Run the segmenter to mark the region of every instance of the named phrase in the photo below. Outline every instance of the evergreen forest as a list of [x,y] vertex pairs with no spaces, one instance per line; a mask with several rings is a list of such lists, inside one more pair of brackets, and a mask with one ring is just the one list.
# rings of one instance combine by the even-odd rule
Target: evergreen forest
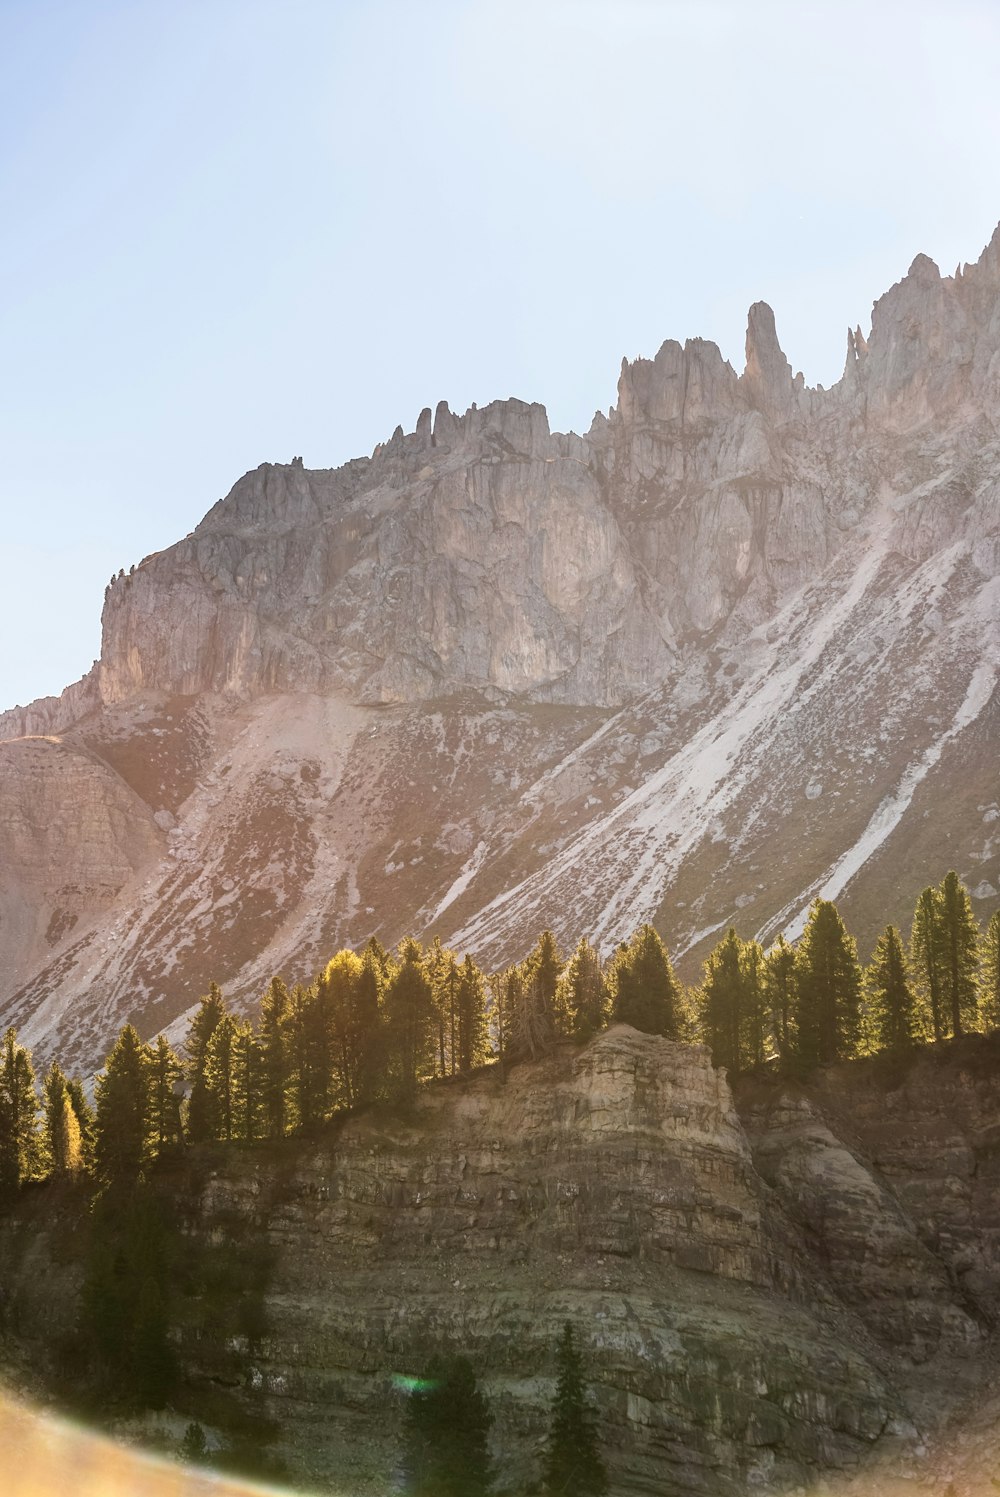
[[38,1087],[31,1055],[9,1028],[0,1044],[0,1201],[31,1180],[78,1175],[92,1180],[96,1192],[143,1179],[158,1158],[209,1140],[246,1145],[296,1134],[310,1136],[350,1110],[375,1103],[407,1105],[422,1085],[539,1057],[560,1041],[583,1043],[612,1022],[709,1048],[715,1063],[733,1076],[765,1067],[793,1075],[860,1056],[906,1053],[921,1045],[1000,1028],[1000,910],[980,929],[965,886],[952,870],[918,897],[908,938],[887,924],[865,966],[832,900],[815,899],[798,942],[779,936],[769,949],[729,928],[705,961],[700,984],[680,984],[664,943],[652,926],[645,925],[604,960],[585,936],[570,954],[561,952],[551,931],[543,931],[525,959],[499,972],[485,973],[470,955],[458,956],[435,939],[426,947],[407,937],[390,953],[373,937],[361,951],[339,950],[310,984],[289,986],[276,976],[263,994],[256,1024],[231,1012],[219,987],[212,982],[191,1018],[182,1057],[162,1035],[147,1044],[130,1023],[122,1029],[95,1083],[92,1106],[84,1085],[53,1061]]

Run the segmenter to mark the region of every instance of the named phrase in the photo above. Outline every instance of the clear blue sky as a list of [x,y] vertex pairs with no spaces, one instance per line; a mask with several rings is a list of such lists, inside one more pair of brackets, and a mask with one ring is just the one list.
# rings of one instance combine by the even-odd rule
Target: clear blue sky
[[709,336],[740,369],[747,305],[760,297],[772,303],[785,352],[810,382],[833,383],[842,369],[847,323],[868,325],[871,303],[924,250],[947,270],[978,255],[1000,216],[1000,6],[993,0],[868,5],[647,0],[107,0],[0,0],[0,546],[0,707],[60,689],[87,669],[99,647],[99,613],[108,576],[184,535],[247,468],[302,453],[308,465],[327,466],[364,452],[442,397],[458,409],[508,394],[545,402],[554,427],[581,429],[613,401],[620,357],[652,354],[665,337]]

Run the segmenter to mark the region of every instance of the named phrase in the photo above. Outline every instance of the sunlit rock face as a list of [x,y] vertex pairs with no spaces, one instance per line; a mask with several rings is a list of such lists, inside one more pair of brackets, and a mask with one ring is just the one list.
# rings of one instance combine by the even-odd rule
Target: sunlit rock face
[[[645,919],[656,923],[691,976],[715,933],[734,918],[744,934],[797,931],[813,893],[840,900],[865,949],[886,919],[906,923],[918,889],[956,865],[985,917],[1000,896],[1000,809],[994,775],[1000,630],[1000,233],[976,262],[945,278],[924,255],[873,307],[871,332],[849,331],[844,377],[829,391],[808,388],[783,357],[770,307],[751,307],[742,375],[706,340],[666,341],[654,358],[623,362],[616,405],[583,435],[550,433],[543,407],[509,399],[457,416],[443,402],[365,457],[332,471],[268,463],[244,476],[189,537],[113,581],[106,598],[101,661],[68,693],[0,716],[0,736],[50,735],[117,778],[125,814],[112,864],[131,873],[74,896],[75,925],[55,921],[58,870],[43,875],[41,905],[10,920],[0,1005],[44,1051],[65,1046],[90,1065],[125,1014],[147,1014],[150,1029],[177,1018],[214,976],[246,1004],[275,970],[307,979],[335,943],[439,932],[494,964],[522,955],[546,923],[567,943],[586,931],[607,950]],[[41,796],[23,776],[1,768],[12,820],[30,824]],[[141,821],[150,854],[130,850]]]
[[372,701],[409,701],[473,686],[579,705],[613,705],[672,678],[681,642],[735,620],[739,632],[765,619],[791,588],[814,577],[843,543],[845,510],[852,529],[883,503],[895,439],[946,419],[953,440],[964,427],[995,437],[1000,401],[1000,242],[995,238],[977,265],[944,280],[926,255],[874,307],[871,338],[850,333],[845,378],[830,393],[803,388],[779,347],[772,310],[762,302],[750,308],[744,374],[738,378],[711,342],[664,343],[655,359],[623,364],[617,408],[582,437],[550,434],[543,407],[510,399],[456,417],[443,405],[363,459],[332,472],[268,464],[243,478],[188,539],[151,559],[110,588],[105,614],[99,689],[104,702],[125,701],[142,688],[175,692],[348,689]]

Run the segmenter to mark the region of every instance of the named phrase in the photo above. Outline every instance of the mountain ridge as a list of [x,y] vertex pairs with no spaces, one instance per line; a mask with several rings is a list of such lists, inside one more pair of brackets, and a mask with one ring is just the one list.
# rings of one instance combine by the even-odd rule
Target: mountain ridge
[[[843,897],[864,941],[871,908],[903,918],[917,887],[956,864],[985,912],[1000,888],[993,754],[1000,613],[1000,227],[977,262],[945,278],[925,255],[873,307],[871,336],[850,330],[844,376],[831,390],[806,387],[782,354],[769,306],[751,307],[742,376],[706,340],[665,341],[653,359],[623,360],[617,404],[584,435],[551,433],[543,406],[509,399],[455,416],[443,402],[364,457],[332,470],[265,464],[241,478],[188,537],[112,581],[105,600],[101,660],[67,692],[0,716],[0,924],[10,955],[2,1005],[40,1050],[71,1038],[96,1059],[124,1014],[156,1027],[185,1012],[212,976],[246,1003],[273,969],[305,976],[337,944],[437,931],[491,964],[522,954],[545,923],[565,940],[592,933],[606,949],[647,918],[694,964],[710,936],[734,918],[747,933],[794,932],[813,892]],[[104,845],[115,874],[99,878],[93,850]],[[911,879],[886,895],[890,863]]]

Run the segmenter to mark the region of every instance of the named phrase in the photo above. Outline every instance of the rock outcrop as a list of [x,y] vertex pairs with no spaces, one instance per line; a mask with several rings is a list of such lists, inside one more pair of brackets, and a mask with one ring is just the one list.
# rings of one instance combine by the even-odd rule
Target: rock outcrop
[[[842,898],[864,946],[884,919],[906,919],[916,891],[954,863],[988,913],[1000,887],[993,749],[1000,631],[1000,230],[977,263],[944,278],[924,255],[875,305],[870,336],[851,330],[844,377],[832,390],[809,389],[786,363],[768,306],[751,308],[742,375],[707,341],[665,342],[654,358],[623,363],[616,406],[584,435],[550,433],[543,407],[511,399],[456,415],[443,402],[365,457],[332,471],[269,463],[244,476],[189,537],[117,578],[107,592],[101,661],[65,695],[0,717],[0,737],[45,734],[102,760],[122,782],[115,793],[163,835],[156,865],[119,848],[112,861],[135,875],[78,902],[76,924],[50,927],[55,896],[6,929],[13,944],[0,1003],[44,1048],[63,1043],[87,990],[108,1006],[92,1027],[107,1040],[124,1013],[148,1012],[151,1026],[182,1014],[211,975],[246,1001],[273,969],[306,977],[332,941],[438,930],[496,963],[521,954],[546,922],[568,941],[585,930],[607,947],[649,918],[695,963],[713,932],[735,917],[747,932],[797,931],[812,893]],[[26,779],[7,779],[14,817],[30,823],[45,799]]]
[[[579,1051],[567,1045],[541,1062],[425,1087],[411,1113],[360,1112],[327,1139],[202,1152],[161,1178],[186,1236],[212,1243],[234,1265],[247,1248],[270,1268],[253,1329],[236,1336],[198,1281],[176,1291],[174,1335],[190,1388],[228,1386],[239,1403],[276,1422],[279,1454],[314,1483],[336,1477],[346,1491],[385,1493],[398,1451],[402,1378],[420,1374],[434,1351],[462,1351],[481,1373],[497,1419],[493,1439],[504,1483],[515,1487],[536,1475],[553,1389],[553,1348],[566,1319],[575,1324],[599,1410],[602,1441],[616,1494],[776,1492],[856,1472],[863,1491],[944,1489],[938,1457],[971,1395],[979,1403],[994,1353],[992,1308],[1000,1291],[993,1185],[1000,1054],[979,1037],[896,1069],[864,1062],[831,1070],[806,1087],[760,1078],[741,1081],[735,1099],[704,1051],[616,1026]],[[57,1344],[79,1282],[66,1224],[39,1190],[0,1229],[7,1350]],[[994,1467],[979,1463],[980,1490]]]

